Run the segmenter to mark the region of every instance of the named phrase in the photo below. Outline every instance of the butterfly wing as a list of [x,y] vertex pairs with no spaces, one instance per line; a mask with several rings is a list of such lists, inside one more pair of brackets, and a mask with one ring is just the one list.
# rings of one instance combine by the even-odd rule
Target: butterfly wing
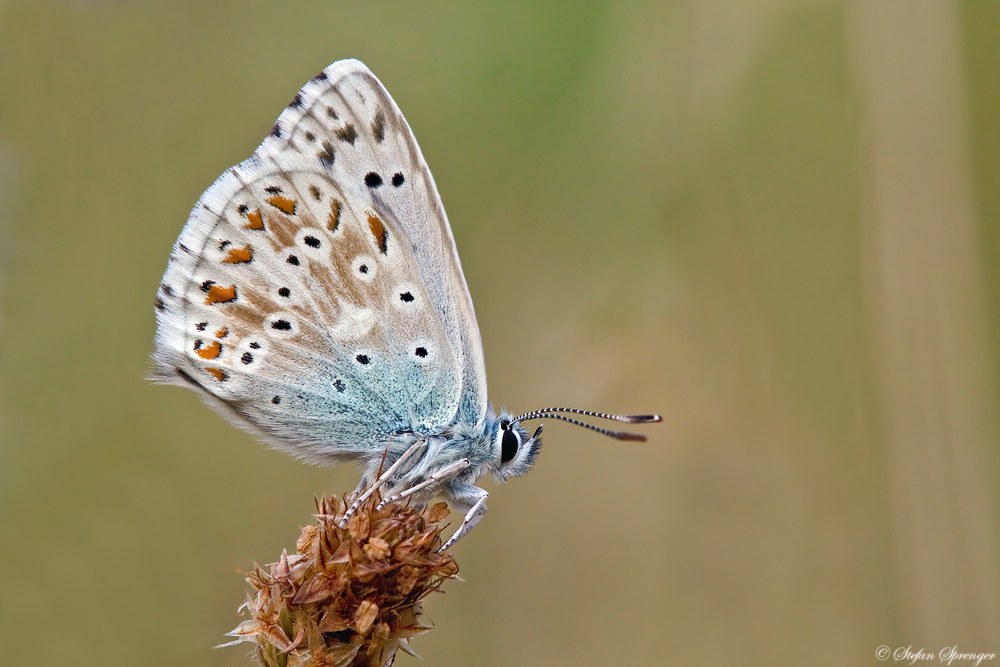
[[409,430],[437,433],[456,423],[480,424],[486,413],[485,373],[479,332],[451,234],[434,182],[405,120],[378,80],[358,61],[340,61],[304,86],[253,157],[222,175],[199,200],[175,247],[159,293],[156,362],[160,379],[199,388],[213,406],[236,423],[304,459],[328,463],[372,455],[393,433]]
[[257,152],[262,155],[305,154],[329,169],[337,180],[369,200],[395,226],[415,259],[435,311],[457,356],[462,378],[459,412],[454,421],[467,424],[481,424],[487,409],[486,377],[481,339],[471,299],[448,221],[433,178],[409,125],[385,88],[366,66],[356,60],[343,60],[331,65],[307,84],[283,113]]

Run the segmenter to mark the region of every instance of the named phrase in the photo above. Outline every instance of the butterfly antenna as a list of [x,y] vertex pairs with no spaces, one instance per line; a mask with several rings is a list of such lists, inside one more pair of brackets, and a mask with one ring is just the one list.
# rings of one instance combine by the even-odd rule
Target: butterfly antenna
[[[647,441],[646,435],[627,432],[615,431],[598,427],[572,418],[557,414],[547,413],[543,411],[533,411],[515,419],[518,422],[526,420],[546,418],[547,419],[557,419],[580,426],[619,440],[630,441]],[[658,416],[652,415],[657,419],[650,419],[646,422],[661,421]],[[563,409],[568,412],[586,412],[583,411],[568,409]],[[644,422],[629,422],[632,423],[646,423]]]
[[552,416],[551,413],[571,413],[600,418],[619,422],[632,424],[661,422],[663,418],[659,415],[617,415],[570,408],[556,407],[550,407],[536,410],[526,413],[514,418],[514,421],[519,421],[536,418],[542,415],[547,415]]

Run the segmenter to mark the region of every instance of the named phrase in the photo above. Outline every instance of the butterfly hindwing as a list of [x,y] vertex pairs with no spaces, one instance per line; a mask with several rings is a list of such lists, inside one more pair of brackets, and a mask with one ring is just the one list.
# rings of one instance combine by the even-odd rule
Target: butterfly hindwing
[[161,378],[198,387],[222,413],[240,425],[300,457],[326,463],[371,455],[390,433],[406,429],[438,428],[441,422],[453,419],[458,407],[461,378],[457,358],[431,304],[412,255],[398,237],[396,224],[382,219],[370,203],[341,188],[328,174],[304,162],[255,157],[224,174],[201,198],[176,245],[158,299],[159,322],[156,357]]

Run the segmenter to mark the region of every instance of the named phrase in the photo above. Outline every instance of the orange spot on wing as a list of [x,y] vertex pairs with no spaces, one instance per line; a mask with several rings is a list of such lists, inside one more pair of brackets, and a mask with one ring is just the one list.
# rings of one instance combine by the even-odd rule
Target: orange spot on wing
[[387,232],[384,224],[374,213],[368,213],[368,220],[371,232],[382,254],[387,254]]
[[218,285],[211,285],[208,290],[205,301],[206,305],[235,301],[237,297],[236,292],[236,286],[222,287]]
[[264,228],[263,218],[259,209],[247,212],[246,215],[248,222],[244,227],[245,229],[252,230],[263,230]]
[[339,226],[341,211],[341,204],[338,200],[334,199],[331,202],[331,212],[328,218],[328,229],[332,232],[336,231]]
[[225,337],[228,335],[228,331],[227,327],[223,326],[216,331],[215,336],[220,339]]
[[296,202],[289,198],[279,195],[274,195],[264,200],[269,204],[288,215],[293,215],[296,210]]
[[197,355],[203,359],[209,360],[217,358],[221,354],[222,348],[221,344],[217,341],[213,341],[210,345],[201,347],[194,350]]
[[231,248],[226,256],[222,261],[224,263],[236,264],[245,263],[249,263],[253,258],[253,254],[249,245],[242,248]]
[[205,370],[216,378],[217,381],[222,382],[228,379],[228,374],[221,369],[211,368],[206,368]]

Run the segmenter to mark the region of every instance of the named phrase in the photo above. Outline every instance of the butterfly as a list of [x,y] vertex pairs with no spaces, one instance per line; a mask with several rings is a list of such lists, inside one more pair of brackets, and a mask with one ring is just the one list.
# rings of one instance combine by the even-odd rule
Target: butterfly
[[466,514],[443,550],[465,535],[485,513],[488,493],[474,483],[486,473],[501,482],[528,472],[540,450],[541,425],[530,436],[522,423],[536,419],[562,419],[620,439],[645,440],[641,435],[602,429],[566,416],[569,412],[628,423],[659,422],[659,415],[622,416],[565,408],[544,408],[516,416],[494,409],[488,401],[482,339],[451,231],[434,181],[407,122],[380,81],[358,60],[339,60],[328,67],[299,90],[252,157],[222,174],[197,202],[174,247],[155,302],[158,325],[153,356],[155,380],[190,387],[227,419],[278,449],[317,465],[356,461],[364,473],[342,522],[379,489],[384,503],[408,498],[419,503],[440,495]]

